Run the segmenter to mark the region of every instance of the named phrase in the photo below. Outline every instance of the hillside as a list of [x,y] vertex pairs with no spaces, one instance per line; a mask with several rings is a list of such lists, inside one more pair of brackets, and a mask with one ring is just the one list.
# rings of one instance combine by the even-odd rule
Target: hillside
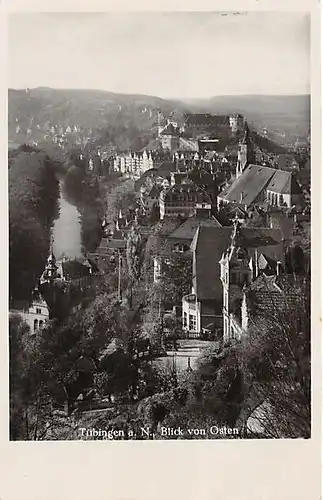
[[9,89],[9,128],[16,125],[17,117],[21,126],[30,126],[31,121],[40,125],[47,122],[54,124],[74,125],[90,128],[109,125],[110,120],[115,124],[134,125],[141,129],[148,129],[157,124],[157,114],[158,110],[167,115],[174,111],[178,111],[180,115],[184,111],[190,108],[183,103],[171,102],[152,96],[118,94],[97,90],[52,89],[40,87],[29,91]]
[[16,143],[24,141],[29,128],[29,140],[42,140],[44,131],[52,126],[76,126],[82,129],[86,135],[88,130],[113,130],[115,135],[124,135],[125,129],[130,140],[141,136],[143,145],[147,144],[157,131],[157,122],[158,110],[182,124],[184,120],[184,114],[188,112],[206,112],[218,114],[227,114],[239,112],[245,116],[249,123],[260,129],[265,126],[279,135],[285,133],[290,137],[307,135],[309,124],[310,96],[222,96],[205,99],[193,99],[182,102],[178,100],[164,99],[155,96],[122,94],[96,90],[55,89],[40,87],[28,91],[9,89],[8,119],[9,133],[9,140]]

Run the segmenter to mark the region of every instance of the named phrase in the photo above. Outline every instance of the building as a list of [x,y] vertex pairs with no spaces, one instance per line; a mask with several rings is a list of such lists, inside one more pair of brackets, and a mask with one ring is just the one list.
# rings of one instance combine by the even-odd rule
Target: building
[[163,270],[163,261],[169,259],[173,254],[173,256],[180,253],[191,253],[191,246],[195,233],[199,227],[221,227],[221,225],[216,218],[210,215],[209,211],[197,208],[194,215],[190,217],[183,223],[168,235],[164,241],[158,254],[154,256],[154,282],[158,282],[162,276]]
[[284,260],[284,248],[280,230],[243,228],[237,219],[234,224],[231,236],[231,242],[222,256],[220,262],[220,275],[222,284],[223,296],[223,339],[225,343],[233,339],[237,339],[241,338],[242,332],[247,327],[246,318],[246,311],[243,316],[241,311],[245,311],[245,305],[243,309],[243,295],[244,291],[260,274],[271,276],[277,273],[281,273]]
[[158,205],[159,203],[159,199],[162,188],[163,187],[156,184],[154,184],[150,189],[146,189],[148,188],[144,186],[141,187],[140,192],[140,201],[142,206],[146,211],[150,212],[150,211],[154,205]]
[[289,207],[302,204],[302,190],[293,172],[284,171],[260,165],[251,164],[226,188],[217,197],[219,207],[221,203],[234,203],[243,207],[247,210],[252,204],[269,205],[280,207]]
[[180,132],[178,128],[176,127],[171,123],[169,123],[166,128],[162,130],[160,134],[161,146],[163,150],[167,150],[171,152],[172,152],[179,149],[179,144]]
[[13,306],[10,310],[10,314],[18,314],[28,325],[30,329],[30,333],[34,334],[41,330],[49,318],[49,309],[46,302],[43,299],[37,289],[36,291],[35,289],[31,303],[24,302],[13,304]]
[[199,205],[203,208],[211,210],[212,202],[210,195],[205,191],[191,182],[192,183],[179,184],[175,184],[168,189],[162,190],[159,198],[160,218],[178,216],[189,217],[194,214],[196,206]]
[[147,171],[154,168],[154,161],[152,157],[152,153],[145,150],[143,152],[139,152],[135,153],[130,152],[122,154],[117,155],[114,160],[113,165],[113,170],[125,176],[131,177],[137,179],[138,179]]
[[220,138],[229,137],[241,131],[243,124],[243,117],[237,114],[229,116],[227,115],[217,115],[205,113],[201,113],[197,114],[187,114],[184,129],[185,133],[192,137],[203,137],[207,136],[210,138]]
[[236,178],[239,178],[245,169],[247,165],[252,164],[250,163],[255,163],[255,157],[253,147],[251,140],[250,133],[247,123],[245,123],[245,128],[244,135],[242,139],[239,143],[238,152],[238,156],[236,170]]
[[190,294],[186,295],[182,298],[182,323],[183,329],[189,336],[199,336],[206,327],[214,333],[222,328],[222,289],[220,279],[220,269],[218,263],[222,254],[229,244],[232,228],[228,227],[207,227],[199,226],[196,231],[191,245],[192,257],[192,289]]
[[[222,261],[235,238],[232,234],[234,228],[230,227],[199,227],[192,242],[191,249],[193,256],[193,277],[191,294],[184,296],[182,300],[183,322],[183,329],[192,334],[198,335],[207,327],[222,334],[224,323],[224,304],[223,299],[224,295],[223,276],[224,263]],[[257,261],[258,269],[266,269],[271,266],[274,259],[284,261],[284,251],[281,231],[267,228],[239,228],[248,248],[248,252]],[[243,272],[251,272],[248,266]],[[246,264],[249,265],[251,256]]]

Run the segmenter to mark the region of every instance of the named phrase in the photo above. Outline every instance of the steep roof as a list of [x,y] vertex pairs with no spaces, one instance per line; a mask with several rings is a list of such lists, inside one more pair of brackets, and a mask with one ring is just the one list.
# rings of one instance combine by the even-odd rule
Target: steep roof
[[90,274],[88,266],[86,266],[81,263],[77,260],[66,260],[68,261],[63,261],[61,264],[63,275],[66,279],[76,279],[87,276]]
[[[193,282],[196,293],[199,300],[214,299],[221,300],[222,296],[222,286],[220,280],[220,266],[219,262],[224,252],[229,248],[231,241],[232,227],[207,227],[199,226],[192,241],[191,248],[194,255],[193,260],[194,264],[193,269]],[[283,261],[284,251],[282,241],[282,236],[280,230],[275,230],[267,228],[241,228],[241,234],[246,247],[252,255],[257,251],[258,255],[263,254],[270,259]]]
[[248,206],[254,202],[265,188],[277,171],[275,169],[263,166],[250,164],[236,180],[221,193],[219,194],[219,198],[228,201],[236,203],[241,203]]
[[169,123],[165,129],[163,129],[162,133],[161,131],[161,135],[167,135],[178,136],[179,134],[179,132],[177,128],[176,129],[172,123]]
[[285,194],[300,194],[302,191],[294,175],[290,172],[281,170],[277,170],[274,176],[272,177],[267,189],[276,193]]
[[246,289],[246,293],[250,312],[254,315],[268,315],[269,312],[281,311],[285,309],[287,304],[292,305],[297,302],[299,294],[295,287],[294,277],[282,274],[278,276],[274,275],[268,276],[262,272]]
[[188,240],[192,241],[198,227],[222,227],[220,223],[215,217],[206,218],[202,217],[195,215],[190,217],[181,225],[173,232],[168,237],[173,240]]
[[188,114],[186,118],[186,126],[198,126],[209,127],[223,125],[228,125],[229,127],[230,121],[229,116],[225,115],[216,115],[205,113]]
[[220,279],[220,267],[219,262],[223,253],[225,252],[229,245],[232,231],[232,227],[198,227],[191,246],[194,254],[193,259],[193,281],[194,287],[198,300],[207,300],[212,299],[217,300],[221,300],[222,294],[222,287]]
[[190,196],[194,196],[194,202],[199,203],[211,203],[211,199],[208,193],[194,184],[195,183],[185,184],[180,184],[179,185],[175,184],[166,190],[161,192],[161,198],[166,201],[173,201],[173,200],[177,201],[183,197],[186,199]]

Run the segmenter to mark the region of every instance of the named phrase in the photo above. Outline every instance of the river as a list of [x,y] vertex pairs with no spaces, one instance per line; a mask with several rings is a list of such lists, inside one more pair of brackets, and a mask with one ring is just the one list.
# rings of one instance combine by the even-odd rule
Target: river
[[53,243],[53,249],[55,257],[59,259],[64,255],[68,258],[77,258],[82,256],[81,229],[80,214],[76,207],[67,201],[64,195],[63,184],[63,178],[59,179],[60,184],[59,211],[59,217],[54,222],[52,231]]

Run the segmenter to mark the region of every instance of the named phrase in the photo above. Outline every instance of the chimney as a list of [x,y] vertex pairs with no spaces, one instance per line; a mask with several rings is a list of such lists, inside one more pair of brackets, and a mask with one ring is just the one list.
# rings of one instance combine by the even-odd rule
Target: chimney
[[276,275],[279,276],[282,274],[282,263],[279,261],[277,261],[276,268]]

